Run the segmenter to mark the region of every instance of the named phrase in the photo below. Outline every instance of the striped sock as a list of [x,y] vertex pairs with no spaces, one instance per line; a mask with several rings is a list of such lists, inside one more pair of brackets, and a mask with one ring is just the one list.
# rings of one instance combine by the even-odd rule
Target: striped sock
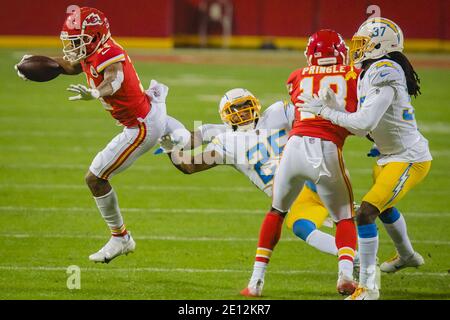
[[267,263],[269,262],[273,249],[279,241],[281,235],[281,231],[284,219],[284,217],[274,212],[268,212],[262,224],[259,236],[258,248],[257,248],[255,260],[256,261]]
[[355,225],[353,219],[346,219],[339,221],[336,225],[336,235],[335,239],[338,250],[339,268],[339,273],[342,273],[348,277],[353,277],[353,263],[357,241],[357,237]]
[[128,233],[125,224],[124,224],[119,228],[110,228],[112,236],[117,237],[123,237],[127,235]]
[[367,288],[372,289],[376,288],[376,257],[378,249],[378,242],[379,244],[377,227],[375,223],[364,225],[358,226],[358,235],[360,262],[360,285]]
[[108,193],[102,196],[98,197],[94,197],[95,201],[100,212],[103,218],[111,231],[112,235],[117,237],[126,236],[127,232],[120,210],[117,196],[113,188]]
[[259,238],[258,247],[256,251],[255,261],[254,265],[253,272],[250,282],[250,286],[256,283],[260,279],[264,279],[266,269],[269,262],[274,248],[280,239],[282,226],[283,225],[284,217],[274,212],[269,211],[265,217],[260,230]]
[[406,223],[404,218],[402,214],[394,207],[380,214],[379,217],[382,221],[385,228],[387,232],[393,241],[398,253],[400,257],[406,260],[414,254],[414,250],[412,246],[411,242],[408,236]]

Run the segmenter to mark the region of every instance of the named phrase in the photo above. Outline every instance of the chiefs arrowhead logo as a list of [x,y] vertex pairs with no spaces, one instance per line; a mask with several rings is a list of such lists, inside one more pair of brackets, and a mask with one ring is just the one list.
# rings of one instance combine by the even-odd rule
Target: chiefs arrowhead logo
[[84,19],[83,24],[85,26],[89,26],[102,25],[103,23],[101,19],[98,14],[92,13],[91,13]]

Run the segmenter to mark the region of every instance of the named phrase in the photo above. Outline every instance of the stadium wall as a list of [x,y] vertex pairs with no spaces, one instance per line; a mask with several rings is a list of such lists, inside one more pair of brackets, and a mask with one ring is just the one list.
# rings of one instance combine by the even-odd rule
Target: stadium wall
[[[175,46],[200,46],[199,28],[203,13],[201,9],[201,2],[229,1],[233,5],[232,32],[229,42],[230,47],[245,48],[256,48],[266,46],[300,49],[304,48],[307,36],[320,28],[332,28],[340,32],[346,39],[350,38],[357,28],[368,16],[366,12],[369,5],[379,5],[381,15],[396,21],[402,28],[406,37],[405,47],[411,50],[429,50],[450,51],[450,1],[446,0],[297,0],[131,0],[124,1],[108,0],[54,1],[50,0],[21,0],[11,1],[1,0],[3,12],[10,13],[0,20],[1,29],[0,46],[60,46],[58,35],[64,19],[64,13],[69,5],[73,4],[97,7],[109,17],[113,34],[127,47],[146,47],[169,48]],[[207,46],[219,46],[223,44],[222,31],[219,23],[211,20],[208,24]]]

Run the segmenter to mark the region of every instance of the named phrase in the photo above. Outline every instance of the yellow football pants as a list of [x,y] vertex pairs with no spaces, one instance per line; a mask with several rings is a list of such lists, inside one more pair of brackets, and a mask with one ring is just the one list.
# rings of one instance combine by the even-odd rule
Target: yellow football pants
[[381,166],[375,165],[373,169],[373,176],[374,184],[368,193],[361,199],[375,206],[382,212],[389,208],[393,207],[399,201],[404,197],[406,193],[423,180],[427,175],[431,166],[431,161],[429,161],[416,163],[394,162]]
[[327,209],[325,208],[316,192],[315,192],[305,185],[297,198],[291,207],[289,212],[286,217],[286,224],[289,229],[292,229],[293,225],[297,220],[302,219],[308,220],[314,223],[318,229],[320,228],[327,217],[328,213]]

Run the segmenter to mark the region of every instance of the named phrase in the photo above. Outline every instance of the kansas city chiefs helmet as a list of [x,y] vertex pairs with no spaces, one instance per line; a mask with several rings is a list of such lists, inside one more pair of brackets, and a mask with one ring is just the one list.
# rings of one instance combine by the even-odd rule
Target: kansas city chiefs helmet
[[335,31],[330,29],[322,29],[310,36],[306,49],[304,53],[307,59],[308,65],[324,65],[347,64],[347,57],[348,49],[341,35]]
[[67,16],[63,25],[60,37],[63,43],[63,47],[64,59],[73,63],[84,59],[93,53],[110,38],[110,29],[108,20],[102,12],[94,8],[86,7],[77,8]]

